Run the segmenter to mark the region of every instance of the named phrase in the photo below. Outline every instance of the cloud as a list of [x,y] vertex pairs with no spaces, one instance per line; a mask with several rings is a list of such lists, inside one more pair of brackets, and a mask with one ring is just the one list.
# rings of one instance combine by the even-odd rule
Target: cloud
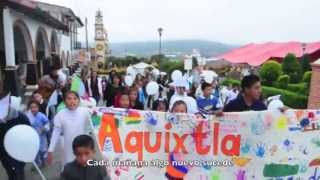
[[[158,40],[157,27],[164,27],[164,39],[201,39],[212,40],[231,43],[241,43],[271,41],[288,41],[292,40],[307,41],[317,41],[319,36],[318,30],[320,26],[318,7],[320,7],[320,0],[310,0],[306,1],[302,0],[80,0],[40,0],[46,2],[68,6],[72,8],[83,19],[88,16],[89,24],[89,37],[92,42],[94,35],[94,21],[95,11],[100,8],[103,12],[105,25],[109,33],[109,38],[111,42],[128,41]],[[84,40],[84,29],[80,31],[82,35],[80,39]]]

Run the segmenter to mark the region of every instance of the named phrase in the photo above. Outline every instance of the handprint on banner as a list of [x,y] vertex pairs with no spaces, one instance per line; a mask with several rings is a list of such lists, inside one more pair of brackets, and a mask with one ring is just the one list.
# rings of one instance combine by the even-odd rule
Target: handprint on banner
[[239,169],[236,174],[236,180],[245,180],[246,179],[245,175],[246,171]]
[[113,150],[113,146],[112,139],[109,137],[105,139],[105,142],[103,147],[103,151],[106,152],[112,152]]
[[173,114],[169,114],[166,119],[172,124],[177,124],[178,122],[178,120],[177,115]]
[[262,135],[265,131],[265,127],[263,121],[263,120],[260,114],[259,113],[256,119],[252,121],[251,126],[251,132],[256,135]]
[[277,145],[273,145],[270,149],[270,155],[273,156],[275,155],[278,150],[278,146]]
[[255,151],[256,156],[262,158],[265,156],[266,150],[266,145],[264,143],[260,142],[261,143],[258,143],[256,148]]
[[150,125],[152,126],[156,126],[158,121],[153,115],[151,112],[147,112],[146,114],[145,112],[145,122]]
[[294,145],[294,142],[288,139],[285,139],[283,143],[283,145],[286,151],[288,152],[292,150]]
[[249,153],[251,148],[251,144],[250,144],[248,139],[241,141],[244,143],[241,143],[241,148],[240,146],[241,153],[242,155],[247,154]]

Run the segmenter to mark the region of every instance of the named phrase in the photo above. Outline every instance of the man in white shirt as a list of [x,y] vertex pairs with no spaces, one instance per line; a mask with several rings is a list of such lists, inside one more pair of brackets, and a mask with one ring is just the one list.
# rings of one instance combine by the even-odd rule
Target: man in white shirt
[[175,89],[175,93],[171,98],[169,107],[170,111],[173,105],[176,101],[180,100],[184,101],[187,105],[187,109],[188,113],[190,113],[194,114],[199,112],[198,109],[197,104],[195,99],[189,96],[187,96],[186,89],[187,89],[189,85],[186,79],[183,78],[179,80],[175,82],[174,81]]

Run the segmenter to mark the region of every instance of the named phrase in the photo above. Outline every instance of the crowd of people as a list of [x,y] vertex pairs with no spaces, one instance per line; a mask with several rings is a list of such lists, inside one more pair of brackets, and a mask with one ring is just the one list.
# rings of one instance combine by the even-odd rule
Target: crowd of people
[[[133,83],[129,86],[125,81],[125,76],[112,71],[107,75],[99,76],[97,72],[84,68],[81,71],[80,77],[84,85],[86,95],[95,99],[98,106],[167,112],[178,113],[189,113],[201,116],[212,115],[222,116],[224,112],[238,112],[252,110],[258,111],[267,109],[267,107],[262,99],[261,85],[259,77],[253,74],[245,76],[242,80],[240,89],[238,86],[222,88],[217,81],[207,82],[202,79],[196,86],[183,77],[175,82],[169,82],[168,77],[164,76],[160,76],[156,78],[150,74],[137,74]],[[84,161],[93,157],[93,147],[91,138],[83,135],[91,131],[88,127],[91,115],[89,109],[80,106],[80,100],[81,98],[77,92],[70,91],[72,79],[61,76],[60,67],[52,66],[49,74],[42,77],[39,82],[39,89],[33,93],[28,103],[26,112],[22,113],[10,107],[10,103],[7,99],[9,93],[0,82],[0,158],[10,180],[17,180],[24,179],[23,163],[16,160],[10,157],[3,147],[3,141],[5,133],[13,126],[17,124],[29,124],[37,131],[40,137],[41,145],[36,161],[37,164],[42,167],[49,163],[51,165],[53,158],[53,153],[62,136],[63,152],[63,166],[65,166],[62,176],[66,179],[72,179],[69,171],[74,171],[74,177],[82,177],[75,172],[85,166]],[[159,86],[159,92],[155,95],[151,96],[147,94],[146,86],[151,81],[156,81]],[[58,92],[57,100],[58,104],[48,107],[47,103],[49,98],[54,91]],[[92,173],[96,173],[93,177],[107,178],[106,174],[91,169]],[[59,102],[64,102],[65,108],[57,111]]]

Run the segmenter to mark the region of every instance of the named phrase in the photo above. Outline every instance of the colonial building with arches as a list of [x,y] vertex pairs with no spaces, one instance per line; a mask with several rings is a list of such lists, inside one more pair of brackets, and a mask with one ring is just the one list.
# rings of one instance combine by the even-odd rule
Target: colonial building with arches
[[72,61],[72,56],[77,46],[77,29],[83,26],[81,20],[75,15],[71,9],[64,7],[28,0],[1,0],[0,5],[0,80],[5,82],[6,87],[10,90],[12,94],[18,96],[23,94],[24,87],[28,85],[36,85],[40,77],[49,73],[51,64],[50,57],[54,54],[60,56],[61,61],[60,63],[65,69],[76,63]]

